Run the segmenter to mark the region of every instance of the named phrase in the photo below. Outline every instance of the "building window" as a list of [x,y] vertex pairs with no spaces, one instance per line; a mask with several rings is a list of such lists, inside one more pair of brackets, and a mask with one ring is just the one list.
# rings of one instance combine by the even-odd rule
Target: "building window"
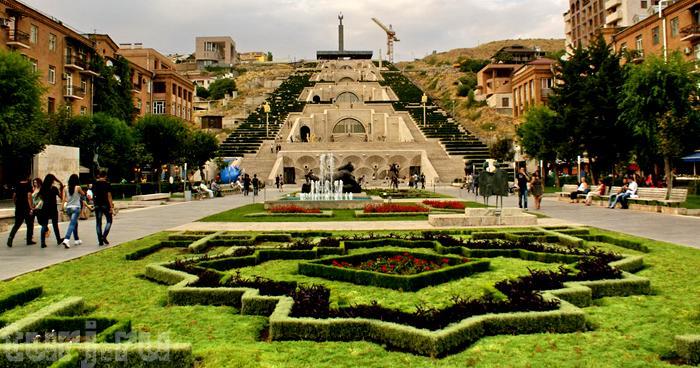
[[55,66],[49,66],[48,73],[48,82],[51,84],[55,84],[56,82],[56,70]]
[[81,88],[84,94],[85,93],[87,92],[87,84],[86,80],[82,80],[81,83]]
[[642,9],[646,9],[648,6],[648,2],[646,0],[642,0],[641,3],[641,7]]
[[32,69],[34,72],[38,72],[38,61],[35,59],[30,59],[30,63],[32,64]]
[[49,51],[56,51],[57,45],[57,36],[54,34],[49,34],[49,41],[48,48],[49,46]]
[[153,104],[153,114],[155,114],[160,115],[165,114],[165,101],[154,101]]
[[87,107],[83,106],[81,106],[80,109],[80,115],[87,115]]
[[635,47],[640,53],[643,52],[643,40],[641,35],[637,35],[635,39]]
[[654,27],[652,30],[652,42],[654,45],[658,45],[660,41],[659,28],[660,27]]
[[48,113],[54,113],[55,111],[55,99],[50,97],[48,99],[47,109]]
[[175,104],[172,104],[171,107],[171,115],[176,116],[176,108]]
[[504,108],[508,108],[510,105],[509,101],[510,102],[508,97],[504,97],[503,99],[502,97],[502,107]]
[[173,83],[172,86],[171,94],[176,95],[177,91],[177,87],[176,84]]
[[350,134],[354,133],[361,134],[366,132],[364,126],[357,120],[350,118],[346,118],[337,123],[333,129],[333,134]]
[[33,44],[38,44],[39,30],[37,26],[32,24],[30,27],[30,42]]
[[620,52],[625,52],[627,49],[627,43],[622,43],[620,46]]
[[154,82],[153,85],[153,93],[165,93],[166,87],[165,83],[163,82]]
[[679,33],[679,19],[680,18],[676,17],[672,19],[671,19],[670,23],[671,37],[677,37]]

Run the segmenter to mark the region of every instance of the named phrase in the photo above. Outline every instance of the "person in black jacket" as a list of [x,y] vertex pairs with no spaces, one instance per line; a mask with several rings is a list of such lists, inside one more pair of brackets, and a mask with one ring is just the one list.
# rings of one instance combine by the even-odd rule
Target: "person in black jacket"
[[15,222],[12,228],[7,241],[7,246],[12,247],[13,240],[17,232],[23,223],[26,224],[27,229],[26,238],[27,245],[33,245],[37,243],[33,241],[33,231],[34,221],[32,213],[33,208],[32,193],[32,187],[28,175],[21,179],[14,187],[13,200],[15,207]]

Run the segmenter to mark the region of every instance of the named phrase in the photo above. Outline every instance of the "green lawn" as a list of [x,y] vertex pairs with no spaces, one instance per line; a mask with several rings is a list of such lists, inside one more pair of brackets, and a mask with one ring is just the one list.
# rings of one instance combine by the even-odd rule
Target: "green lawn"
[[700,209],[700,195],[688,195],[686,202],[685,202],[680,206],[690,209]]
[[[591,331],[568,334],[503,335],[481,339],[463,351],[442,359],[434,359],[386,349],[379,345],[367,342],[260,342],[260,334],[266,325],[266,317],[240,315],[234,308],[206,306],[166,306],[167,287],[142,278],[146,264],[183,257],[180,249],[164,249],[139,261],[125,261],[124,255],[165,238],[166,234],[160,233],[4,282],[0,282],[0,295],[29,286],[42,285],[45,295],[28,304],[0,314],[0,320],[11,321],[67,296],[80,296],[97,309],[91,314],[120,319],[131,319],[135,330],[157,335],[167,333],[169,341],[191,343],[195,354],[201,361],[200,367],[216,368],[235,367],[463,367],[468,366],[491,367],[672,367],[662,358],[672,356],[674,335],[700,333],[700,275],[697,271],[700,260],[700,250],[660,242],[641,240],[652,252],[645,254],[607,244],[592,244],[627,254],[643,254],[647,267],[637,274],[649,278],[653,289],[652,295],[602,298],[585,310]],[[351,284],[319,280],[331,288],[333,303],[346,304],[376,300],[408,311],[420,302],[442,306],[452,293],[475,296],[492,289],[493,283],[503,277],[523,274],[528,266],[536,268],[553,266],[538,263],[492,258],[492,270],[414,293],[355,286]],[[247,275],[257,274],[279,279],[310,280],[295,274],[293,261],[274,261],[242,270]],[[614,234],[595,229],[594,233]]]
[[[359,218],[355,217],[355,210],[333,210],[334,217],[314,217],[294,215],[284,216],[256,217],[245,217],[246,214],[259,213],[265,212],[264,206],[261,202],[260,204],[252,204],[226,211],[206,217],[200,220],[204,222],[316,222],[339,221],[424,221],[428,219],[428,213],[405,216],[381,216],[365,217]],[[482,204],[473,202],[465,202],[465,206],[475,208],[486,207]],[[400,204],[416,204],[414,203],[402,203]]]

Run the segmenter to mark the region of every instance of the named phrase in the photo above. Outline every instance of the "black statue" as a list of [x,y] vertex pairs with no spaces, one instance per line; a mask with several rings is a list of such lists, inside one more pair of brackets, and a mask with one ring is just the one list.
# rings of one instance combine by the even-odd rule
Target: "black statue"
[[313,172],[313,170],[309,170],[305,175],[305,183],[302,184],[301,192],[304,193],[310,193],[311,191],[311,182],[313,181],[317,181],[320,179]]
[[354,166],[350,161],[346,164],[338,168],[338,172],[333,177],[333,181],[339,180],[343,180],[343,193],[361,193],[361,188],[359,184],[356,180],[354,175],[352,174],[354,170]]
[[503,197],[508,195],[508,177],[505,172],[491,163],[485,162],[484,167],[478,178],[479,186],[479,195],[484,196],[484,203],[488,205],[489,197],[496,196],[496,205],[498,205],[498,201],[500,198],[501,206],[502,208]]

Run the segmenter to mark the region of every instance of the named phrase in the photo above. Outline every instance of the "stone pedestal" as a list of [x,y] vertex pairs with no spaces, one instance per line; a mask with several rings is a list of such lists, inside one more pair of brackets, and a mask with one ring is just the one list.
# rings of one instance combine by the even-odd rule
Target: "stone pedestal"
[[520,208],[465,208],[465,214],[429,215],[429,223],[434,226],[439,227],[468,227],[491,226],[516,226],[537,225],[537,216],[525,213]]

